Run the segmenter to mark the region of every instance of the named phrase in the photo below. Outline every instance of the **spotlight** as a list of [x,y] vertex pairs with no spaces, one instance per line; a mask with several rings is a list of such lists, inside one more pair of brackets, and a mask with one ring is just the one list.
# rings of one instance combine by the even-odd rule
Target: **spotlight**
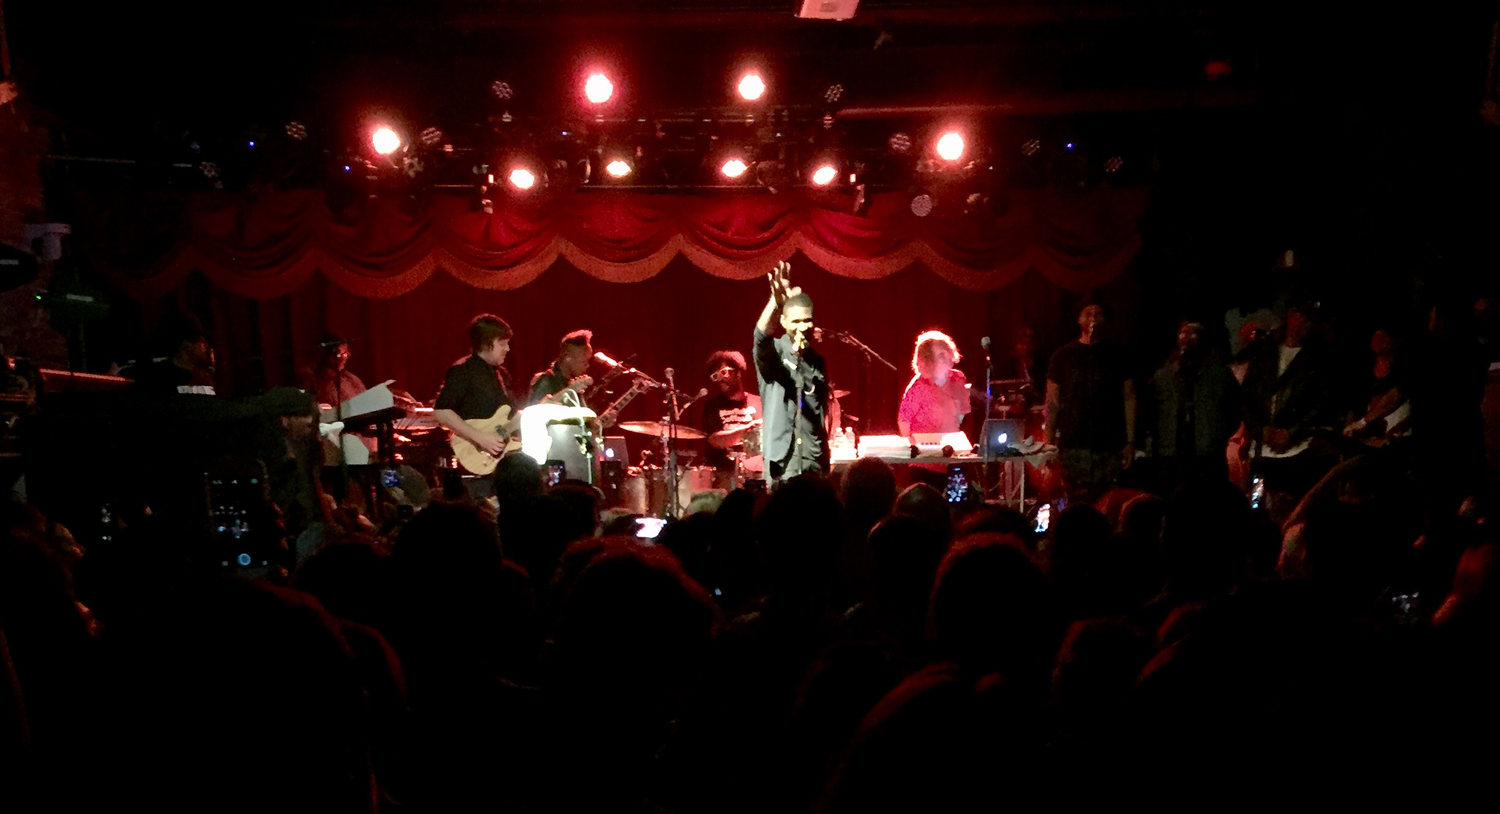
[[301,141],[306,139],[308,134],[306,126],[299,122],[293,121],[286,124],[286,132],[289,138],[295,141]]
[[1037,139],[1031,139],[1022,144],[1022,153],[1027,156],[1032,156],[1039,152],[1041,148],[1041,142]]
[[923,193],[913,197],[910,203],[910,209],[913,214],[918,217],[927,217],[931,212],[934,205],[933,199],[927,194]]
[[1065,149],[1069,150],[1073,150],[1076,145],[1072,142],[1066,142],[1064,145]]
[[824,97],[825,101],[829,104],[835,104],[840,100],[845,90],[843,85],[836,83],[831,85],[825,90]]
[[766,90],[765,83],[757,73],[748,73],[741,78],[737,87],[740,95],[744,100],[752,101],[760,99]]
[[623,159],[616,158],[608,162],[605,168],[607,174],[613,178],[622,178],[629,175],[632,171],[631,165]]
[[443,140],[444,136],[443,132],[437,127],[427,127],[419,135],[422,144],[428,147],[435,146]]
[[941,136],[936,147],[938,155],[946,161],[956,161],[963,156],[965,149],[965,141],[961,134],[953,131],[949,131]]
[[1115,156],[1106,160],[1104,167],[1105,171],[1109,173],[1117,172],[1123,165],[1123,158],[1119,156]]
[[595,104],[603,104],[612,98],[614,87],[608,77],[601,73],[593,73],[587,79],[585,85],[585,94],[588,100]]
[[744,174],[748,168],[746,163],[742,160],[737,158],[733,158],[724,162],[721,167],[721,172],[725,177],[733,179],[738,178]]
[[900,155],[904,155],[908,153],[912,146],[912,141],[910,136],[904,132],[896,132],[889,137],[888,142],[888,146],[893,153]]
[[513,90],[507,82],[499,80],[495,80],[491,86],[491,90],[497,99],[504,101],[513,98]]
[[832,164],[822,164],[812,173],[812,182],[818,186],[826,186],[832,182],[837,175],[838,171]]
[[509,174],[508,179],[510,184],[515,188],[521,190],[530,190],[536,184],[536,176],[529,170],[525,168],[515,168]]
[[371,138],[371,142],[374,149],[379,155],[389,155],[401,147],[401,138],[391,127],[381,126],[374,131]]

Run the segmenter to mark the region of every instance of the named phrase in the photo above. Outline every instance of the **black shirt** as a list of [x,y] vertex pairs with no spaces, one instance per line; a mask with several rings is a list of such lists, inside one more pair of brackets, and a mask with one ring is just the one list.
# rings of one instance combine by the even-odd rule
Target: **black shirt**
[[1100,343],[1087,345],[1075,340],[1058,349],[1049,360],[1047,380],[1058,385],[1058,405],[1055,419],[1057,443],[1060,448],[1103,451],[1121,449],[1125,443],[1123,387],[1128,378],[1122,356],[1116,347]]
[[[703,402],[703,412],[700,427],[709,436],[722,430],[727,426],[742,426],[762,418],[760,397],[742,391],[737,398],[718,393],[708,397]],[[725,451],[708,445],[704,460],[705,464],[727,470],[733,463]]]
[[[570,380],[561,373],[554,364],[546,370],[535,374],[530,383],[528,396],[526,402],[527,406],[539,403],[548,395],[554,395],[568,387]],[[582,394],[578,394],[579,406],[586,407]]]
[[170,360],[142,365],[132,366],[121,371],[121,376],[134,380],[139,390],[156,394],[175,393],[201,395],[216,395],[213,379],[206,370],[190,370],[180,367]]
[[471,355],[448,369],[443,386],[435,403],[435,409],[453,411],[462,419],[467,420],[488,418],[494,415],[501,406],[513,404],[504,370],[492,367],[476,355]]

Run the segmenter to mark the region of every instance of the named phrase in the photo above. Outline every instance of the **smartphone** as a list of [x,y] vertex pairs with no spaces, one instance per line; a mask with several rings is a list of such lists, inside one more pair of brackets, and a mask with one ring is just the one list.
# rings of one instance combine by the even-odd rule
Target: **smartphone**
[[1052,505],[1045,503],[1038,507],[1035,517],[1033,531],[1038,534],[1044,534],[1049,530],[1052,510]]
[[223,464],[205,472],[208,530],[210,560],[225,568],[253,568],[269,566],[280,550],[282,541],[280,528],[270,504],[268,486],[263,466],[257,461],[252,464]]
[[549,487],[555,486],[565,478],[566,474],[566,468],[564,462],[552,460],[547,462],[543,470],[543,474],[544,486]]
[[965,500],[968,490],[968,482],[961,465],[950,464],[948,468],[946,492],[947,501],[951,503],[960,503]]
[[635,536],[640,539],[654,540],[658,535],[667,522],[664,518],[641,517],[643,518],[637,518],[637,523]]
[[1264,485],[1263,478],[1259,476],[1252,477],[1252,483],[1249,495],[1249,505],[1251,509],[1261,509],[1264,501]]

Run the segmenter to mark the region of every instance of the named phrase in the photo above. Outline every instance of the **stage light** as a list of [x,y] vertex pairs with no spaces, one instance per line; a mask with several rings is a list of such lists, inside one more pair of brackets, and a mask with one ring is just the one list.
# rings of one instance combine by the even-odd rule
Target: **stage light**
[[503,101],[510,100],[514,95],[512,87],[506,82],[501,80],[495,80],[491,86],[491,90],[497,99]]
[[742,77],[738,85],[738,92],[743,99],[750,101],[758,100],[764,94],[766,87],[764,82],[758,74],[748,73]]
[[379,155],[389,155],[401,147],[401,138],[391,127],[381,126],[374,131],[371,138],[371,142],[374,149]]
[[299,122],[294,121],[288,123],[285,128],[288,137],[295,141],[301,141],[306,139],[308,134],[306,126]]
[[515,168],[509,174],[508,179],[510,184],[515,188],[521,190],[530,190],[536,184],[536,176],[529,170],[525,168]]
[[965,149],[965,142],[963,136],[957,132],[952,131],[942,134],[937,143],[937,154],[946,161],[956,161],[963,156]]
[[1022,153],[1027,156],[1032,156],[1038,153],[1041,148],[1041,142],[1036,139],[1031,139],[1022,144]]
[[1075,146],[1073,142],[1068,142],[1064,144],[1065,149],[1072,150]]
[[601,73],[593,73],[587,79],[585,85],[585,93],[588,100],[595,104],[601,104],[610,100],[613,94],[614,86],[607,76]]
[[614,178],[622,178],[629,175],[632,171],[631,165],[627,162],[621,159],[616,158],[608,162],[605,168],[608,175]]
[[1117,172],[1123,165],[1123,158],[1119,156],[1115,156],[1106,160],[1104,166],[1105,172],[1110,173]]
[[934,205],[934,200],[927,194],[923,193],[913,197],[910,203],[910,209],[913,214],[918,217],[926,217],[932,212]]
[[437,127],[427,127],[419,135],[422,144],[429,147],[435,146],[443,140],[444,136],[443,132]]
[[894,153],[900,155],[904,155],[908,153],[912,146],[912,141],[910,136],[904,132],[896,132],[889,137],[888,142],[889,149]]
[[815,185],[820,186],[826,186],[832,182],[837,175],[838,171],[832,164],[822,164],[812,173],[812,180]]
[[721,173],[725,176],[732,179],[738,178],[744,174],[748,168],[747,164],[743,161],[737,158],[733,158],[724,162],[721,166]]

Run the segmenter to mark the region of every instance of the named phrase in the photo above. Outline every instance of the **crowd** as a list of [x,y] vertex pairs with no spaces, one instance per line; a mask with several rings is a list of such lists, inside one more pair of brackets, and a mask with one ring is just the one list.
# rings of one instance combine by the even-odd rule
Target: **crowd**
[[[1434,321],[1423,367],[1401,369],[1388,335],[1375,334],[1367,386],[1337,433],[1364,447],[1301,488],[1295,504],[1254,508],[1219,450],[1236,425],[1211,411],[1244,409],[1229,393],[1279,378],[1315,340],[1294,307],[1285,327],[1236,361],[1203,355],[1185,323],[1176,352],[1152,382],[1142,445],[1158,465],[1147,490],[1118,485],[1060,511],[1044,533],[1019,511],[982,502],[956,502],[922,482],[898,492],[896,473],[878,459],[859,460],[834,479],[799,474],[768,495],[742,489],[704,502],[648,540],[592,486],[570,480],[548,488],[524,455],[502,460],[493,505],[454,492],[379,524],[326,496],[281,515],[290,533],[268,567],[215,562],[165,510],[104,517],[105,531],[78,535],[24,503],[0,507],[0,802],[7,811],[99,811],[130,804],[166,811],[534,812],[819,812],[996,810],[1009,805],[1091,805],[1173,800],[1204,807],[1289,795],[1388,804],[1401,789],[1432,795],[1485,782],[1496,755],[1500,560],[1495,498],[1472,467],[1426,483],[1421,473],[1472,460],[1475,446],[1433,456],[1401,443],[1399,406],[1475,430],[1437,359],[1467,360],[1484,346],[1448,344]],[[1281,453],[1296,449],[1310,423],[1277,419],[1298,396],[1277,386],[1265,414],[1244,416],[1250,437]],[[264,495],[272,516],[278,471],[301,472],[293,444]],[[1334,380],[1324,367],[1297,380],[1312,392]],[[281,422],[309,450],[306,426]]]
[[768,497],[742,490],[644,540],[623,533],[633,519],[602,512],[593,487],[569,482],[543,492],[535,472],[515,471],[496,514],[464,501],[437,501],[383,536],[336,515],[287,575],[194,565],[157,544],[149,521],[83,549],[65,529],[23,505],[6,505],[0,583],[0,740],[7,810],[102,810],[131,801],[159,810],[832,812],[882,810],[986,810],[1017,803],[1094,803],[1210,787],[1227,802],[1286,772],[1331,791],[1347,777],[1361,778],[1360,795],[1466,759],[1493,759],[1500,541],[1483,495],[1450,516],[1422,519],[1382,492],[1385,473],[1350,473],[1349,488],[1309,499],[1283,533],[1226,481],[1192,483],[1168,498],[1123,489],[1061,512],[1046,535],[1034,534],[1019,512],[981,504],[955,507],[924,483],[899,493],[889,466],[866,459],[835,485],[816,475],[798,476]]

